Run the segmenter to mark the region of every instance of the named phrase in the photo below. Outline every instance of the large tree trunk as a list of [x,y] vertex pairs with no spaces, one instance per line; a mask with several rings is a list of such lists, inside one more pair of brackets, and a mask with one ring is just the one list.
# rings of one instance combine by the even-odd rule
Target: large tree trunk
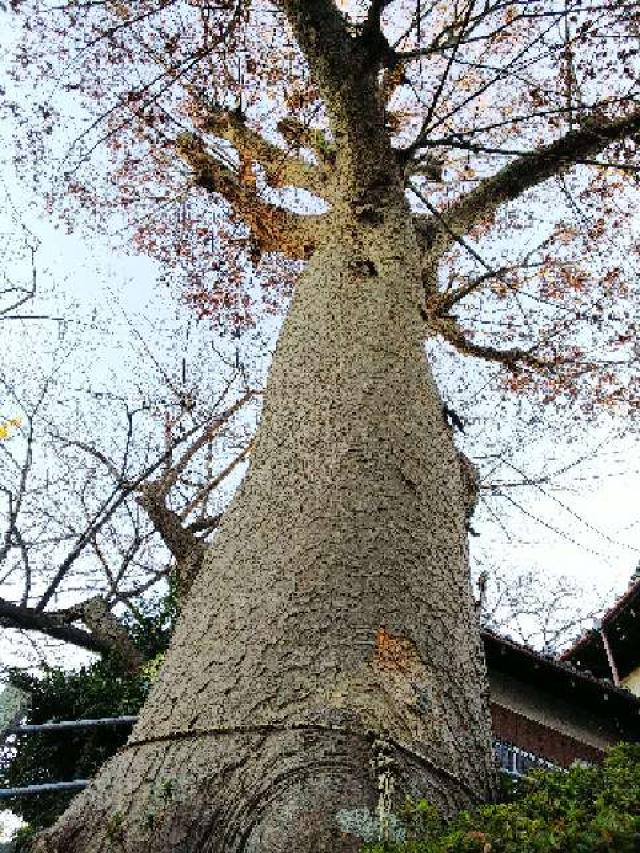
[[325,240],[299,284],[274,357],[259,436],[250,471],[232,505],[185,604],[166,663],[127,747],[106,765],[37,848],[58,853],[183,851],[187,853],[306,853],[354,851],[378,807],[380,782],[392,780],[396,802],[407,793],[428,798],[448,813],[491,796],[493,776],[485,676],[478,627],[468,580],[463,488],[458,458],[442,416],[441,404],[424,356],[420,315],[420,274],[409,213],[399,194],[373,217],[334,211]]

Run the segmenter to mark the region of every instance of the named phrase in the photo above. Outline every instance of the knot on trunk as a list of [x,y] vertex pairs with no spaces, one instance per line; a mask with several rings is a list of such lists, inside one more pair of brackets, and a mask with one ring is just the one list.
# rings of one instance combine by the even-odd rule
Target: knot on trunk
[[107,602],[102,596],[95,596],[63,612],[60,616],[61,620],[68,623],[77,620],[82,621],[89,629],[93,637],[104,651],[108,651],[116,656],[127,671],[136,672],[144,664],[144,658],[140,650],[136,647],[124,625],[117,619],[111,611]]
[[480,482],[479,471],[472,461],[462,452],[458,450],[458,458],[460,469],[462,488],[462,494],[465,516],[466,520],[469,521],[474,513],[478,499]]

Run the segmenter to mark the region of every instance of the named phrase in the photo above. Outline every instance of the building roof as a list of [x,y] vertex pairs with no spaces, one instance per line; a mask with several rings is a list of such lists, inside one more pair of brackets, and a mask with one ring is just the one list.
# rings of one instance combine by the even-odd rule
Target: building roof
[[488,670],[504,673],[543,691],[584,709],[606,717],[619,727],[622,739],[640,740],[640,699],[625,689],[576,667],[567,661],[546,655],[486,629],[482,633]]
[[[624,678],[632,671],[640,666],[640,577],[634,577],[627,591],[604,615],[601,622],[601,630],[604,630],[620,678]],[[591,629],[581,636],[561,657],[562,661],[568,662],[601,678],[610,678],[612,674],[601,632],[600,630]]]

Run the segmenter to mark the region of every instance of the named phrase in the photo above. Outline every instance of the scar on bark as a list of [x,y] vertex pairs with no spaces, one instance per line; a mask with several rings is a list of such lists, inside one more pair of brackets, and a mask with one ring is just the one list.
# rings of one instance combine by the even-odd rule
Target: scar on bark
[[384,626],[380,626],[377,631],[374,655],[375,663],[380,669],[392,672],[408,673],[417,668],[423,669],[424,665],[413,642],[407,639],[389,632]]
[[478,469],[470,459],[461,451],[457,451],[462,485],[462,493],[466,522],[469,530],[469,522],[475,510],[478,499],[480,479]]
[[427,713],[432,703],[429,669],[413,641],[405,637],[391,633],[383,625],[377,629],[374,653],[374,668],[382,678],[380,684],[381,689],[405,710],[405,720],[408,725],[408,731],[414,731],[416,713],[420,717]]

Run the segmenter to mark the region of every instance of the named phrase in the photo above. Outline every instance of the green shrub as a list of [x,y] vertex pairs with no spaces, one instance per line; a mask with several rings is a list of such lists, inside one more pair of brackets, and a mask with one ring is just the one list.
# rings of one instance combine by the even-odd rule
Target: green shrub
[[[136,620],[125,620],[130,636],[149,663],[138,674],[123,671],[117,659],[106,656],[73,672],[52,667],[39,676],[17,671],[10,673],[10,683],[30,694],[31,700],[26,722],[32,724],[63,720],[88,719],[126,715],[136,715],[145,700],[152,682],[157,674],[158,662],[167,646],[175,614],[174,598],[171,594],[146,615],[138,613]],[[17,737],[15,756],[4,767],[0,765],[0,787],[13,787],[90,778],[102,764],[126,742],[131,729],[123,726],[68,730],[55,733],[24,734]],[[19,850],[30,834],[51,825],[69,804],[75,792],[61,792],[6,799],[2,804],[29,824],[17,840]]]
[[532,771],[520,780],[503,802],[461,813],[445,827],[434,807],[425,801],[407,801],[398,814],[407,835],[402,843],[381,843],[365,846],[362,853],[608,853],[637,853],[640,849],[640,744],[620,744],[609,752],[602,766],[594,767],[575,766],[568,771]]

